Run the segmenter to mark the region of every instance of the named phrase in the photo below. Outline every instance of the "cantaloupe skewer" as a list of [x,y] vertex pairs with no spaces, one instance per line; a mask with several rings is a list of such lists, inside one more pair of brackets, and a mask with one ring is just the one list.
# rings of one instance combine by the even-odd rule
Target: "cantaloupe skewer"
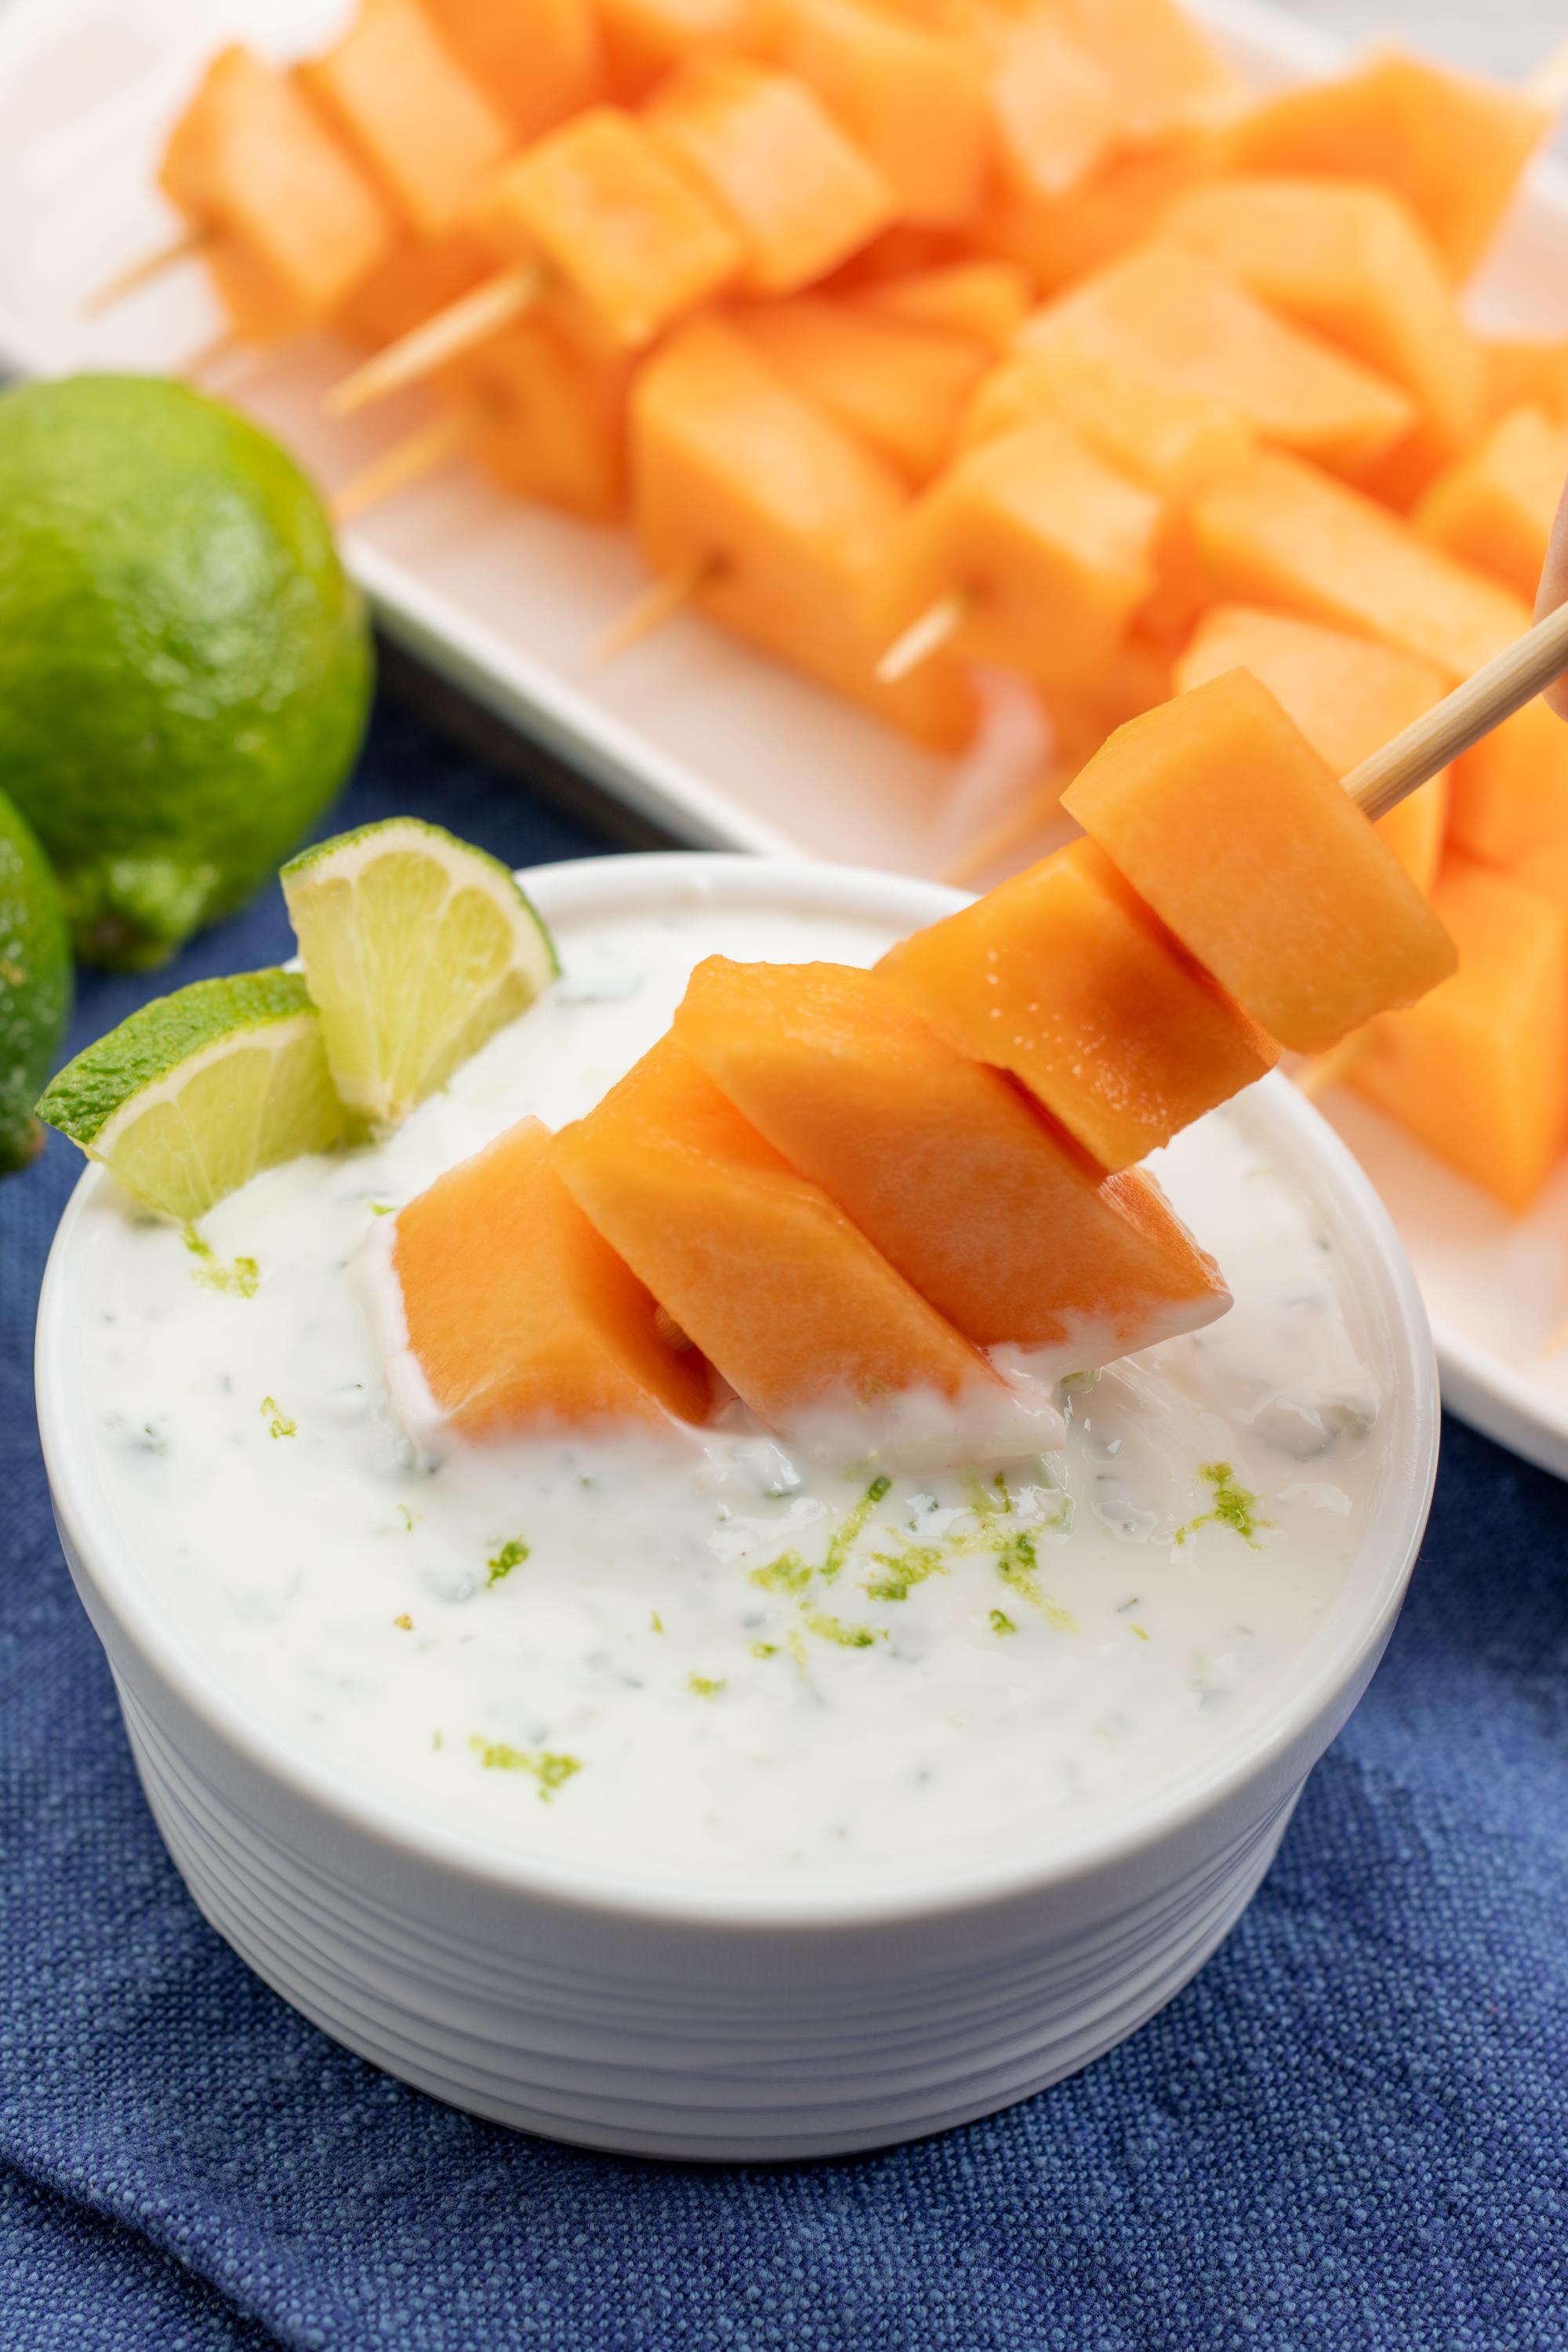
[[94,319],[144,286],[151,283],[184,261],[201,257],[211,239],[211,229],[193,223],[143,253],[91,290],[82,300],[79,312],[83,319]]
[[463,357],[531,310],[545,290],[545,274],[539,263],[530,262],[501,270],[387,347],[339,383],[328,393],[324,404],[329,415],[343,417],[406,386],[421,382]]
[[388,499],[416,485],[470,447],[479,437],[484,420],[484,404],[476,399],[441,414],[399,440],[360,470],[328,499],[329,512],[339,526],[354,520]]
[[949,645],[962,627],[973,600],[967,592],[956,591],[935,600],[888,648],[877,664],[876,676],[884,684],[897,684]]
[[586,657],[591,667],[605,667],[624,656],[679,615],[692,608],[721,568],[719,557],[706,557],[668,574],[657,577],[631,600],[594,642]]

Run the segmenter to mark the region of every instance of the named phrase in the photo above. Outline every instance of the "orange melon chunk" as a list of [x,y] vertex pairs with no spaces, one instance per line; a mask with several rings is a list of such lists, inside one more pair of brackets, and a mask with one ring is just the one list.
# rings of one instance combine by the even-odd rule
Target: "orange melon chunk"
[[1455,969],[1453,947],[1419,890],[1275,698],[1248,670],[1235,669],[1123,725],[1080,772],[1063,796],[1063,804],[1186,949],[1272,1037],[1300,1053],[1321,1052],[1376,1013],[1411,1003]]
[[807,83],[883,176],[904,219],[918,226],[957,226],[974,217],[985,194],[991,159],[991,126],[981,62],[968,43],[902,16],[850,0],[791,0],[774,43],[779,62]]
[[431,237],[455,226],[482,180],[509,153],[513,141],[506,120],[456,60],[415,0],[363,0],[353,24],[335,44],[298,68],[302,82],[377,182],[406,226]]
[[755,1412],[771,1425],[786,1427],[809,1409],[835,1403],[864,1408],[899,1391],[920,1387],[951,1399],[977,1384],[1001,1387],[981,1356],[891,1266],[821,1188],[797,1174],[687,1055],[667,1036],[589,1114],[557,1136],[552,1160],[581,1209]]
[[1004,261],[981,259],[951,263],[888,276],[857,291],[855,298],[867,310],[971,341],[999,354],[1007,349],[1032,304],[1031,288],[1026,272]]
[[[1528,704],[1458,760],[1453,768],[1451,832],[1455,845],[1489,862],[1505,866],[1568,828],[1568,731],[1545,702],[1538,699]],[[1521,604],[1518,634],[1527,625],[1528,614]]]
[[464,68],[504,114],[516,139],[530,142],[604,95],[605,61],[598,20],[589,0],[424,0],[425,9]]
[[1277,1050],[1174,941],[1094,843],[1080,839],[1007,881],[968,908],[898,944],[877,968],[889,985],[956,1050],[1012,1072],[1103,1169],[1125,1169],[1268,1069]]
[[780,11],[775,0],[597,0],[615,95],[626,100],[638,100],[668,69],[695,56],[720,54],[761,54],[767,45]]
[[1106,464],[1149,489],[1178,496],[1247,457],[1254,446],[1253,428],[1234,407],[1211,396],[1131,373],[1109,354],[1066,345],[1020,353],[985,378],[968,411],[962,428],[964,441],[990,440],[1043,416],[1055,417],[1079,436]]
[[395,227],[374,186],[315,114],[290,79],[237,45],[216,56],[170,138],[158,184],[188,223],[245,257],[258,316],[276,333],[326,319],[393,248]]
[[556,275],[586,321],[610,342],[627,350],[642,349],[672,322],[732,281],[744,263],[744,247],[733,227],[638,121],[617,109],[598,106],[575,118],[527,150],[492,181],[472,215],[474,228],[502,264],[540,260]]
[[1516,1213],[1529,1208],[1568,1136],[1568,914],[1521,882],[1456,856],[1445,863],[1434,903],[1459,949],[1459,971],[1421,1003],[1374,1024],[1372,1049],[1351,1075],[1350,1084],[1398,1121],[1424,1146]]
[[[1266,687],[1335,776],[1343,777],[1440,699],[1447,683],[1430,665],[1394,649],[1285,614],[1243,606],[1219,606],[1205,614],[1174,669],[1174,687],[1183,693],[1234,669],[1246,668]],[[1420,889],[1429,892],[1436,874],[1447,824],[1450,781],[1445,770],[1379,820],[1376,828]]]
[[1156,1187],[1134,1171],[1105,1179],[1008,1077],[951,1048],[873,974],[836,965],[741,965],[712,957],[698,967],[672,1027],[676,1041],[800,1174],[821,1185],[889,1261],[968,1340],[984,1347],[1010,1343],[1065,1349],[1082,1369],[1212,1319],[1229,1303],[1215,1268],[1170,1213]]
[[1115,149],[1125,129],[1124,107],[1111,73],[1091,55],[1054,10],[1039,8],[1016,16],[1000,16],[988,26],[987,84],[994,121],[997,158],[1004,184],[1018,200],[1054,199],[1073,189]]
[[627,402],[631,363],[588,349],[545,311],[490,337],[447,378],[460,395],[478,399],[481,418],[476,451],[481,463],[514,495],[553,505],[592,522],[607,523],[616,520],[625,506]]
[[1415,513],[1415,527],[1427,538],[1464,562],[1502,582],[1526,603],[1534,603],[1552,528],[1568,474],[1568,425],[1554,425],[1537,409],[1521,406],[1497,421],[1482,441],[1430,488]]
[[710,317],[688,323],[642,368],[634,388],[630,410],[633,518],[651,568],[664,576],[694,579],[700,609],[769,652],[781,656],[934,748],[958,749],[973,731],[976,709],[965,674],[952,659],[939,656],[894,687],[882,686],[873,673],[887,637],[873,608],[871,589],[907,499],[897,477],[822,411],[786,386],[731,327]]
[[1131,254],[1046,307],[1021,331],[1019,347],[1035,352],[1066,349],[1091,352],[1149,383],[1213,400],[1236,411],[1265,439],[1310,457],[1335,470],[1354,473],[1402,438],[1417,420],[1415,405],[1396,386],[1268,310],[1198,253],[1161,242]]
[[961,418],[988,361],[983,349],[972,341],[915,325],[853,303],[805,295],[736,313],[734,324],[763,361],[797,391],[822,407],[916,486],[928,481],[943,465],[952,446]]
[[437,1407],[454,1425],[471,1436],[496,1436],[542,1422],[703,1420],[711,1400],[707,1365],[695,1349],[678,1349],[662,1335],[655,1299],[584,1216],[549,1165],[550,1132],[534,1118],[524,1118],[479,1154],[451,1170],[397,1214],[393,1255],[412,1350]]
[[1307,173],[1384,184],[1401,195],[1428,228],[1456,278],[1468,278],[1500,226],[1528,160],[1551,130],[1552,111],[1517,91],[1395,51],[1373,58],[1346,78],[1287,92],[1259,107],[1237,131],[1236,153],[1240,167],[1261,172]]
[[1559,420],[1568,419],[1568,340],[1489,340],[1480,342],[1487,389],[1487,413],[1495,418],[1516,407],[1528,405],[1541,408],[1549,417]]
[[1227,123],[1241,112],[1245,88],[1216,44],[1180,0],[1064,0],[1063,16],[1075,38],[1106,72],[1115,90],[1124,131],[1134,141],[1148,140],[1177,126]]
[[791,78],[732,58],[700,55],[661,85],[645,110],[644,121],[730,215],[747,246],[747,258],[741,283],[749,292],[791,294],[825,276],[886,227],[894,216],[892,196],[881,176],[848,141],[807,87]]
[[1176,131],[1149,146],[1114,154],[1078,185],[1056,196],[1027,195],[1004,186],[994,194],[975,227],[976,241],[986,250],[1025,267],[1043,293],[1051,294],[1101,268],[1155,233],[1162,215],[1182,194],[1213,177],[1223,165],[1224,141],[1208,131]]
[[385,259],[354,288],[335,314],[334,323],[342,331],[374,349],[395,341],[463,296],[491,274],[492,262],[476,240],[460,230],[437,238],[404,237],[390,252]]

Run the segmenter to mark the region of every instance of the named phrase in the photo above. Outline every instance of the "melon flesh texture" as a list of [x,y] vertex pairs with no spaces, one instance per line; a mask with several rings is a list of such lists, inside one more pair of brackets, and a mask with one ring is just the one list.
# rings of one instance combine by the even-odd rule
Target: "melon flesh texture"
[[1521,882],[1456,855],[1445,862],[1434,902],[1459,949],[1459,971],[1419,1004],[1373,1024],[1372,1049],[1349,1076],[1352,1087],[1399,1122],[1417,1141],[1516,1213],[1528,1209],[1552,1168],[1568,1133],[1568,913]]
[[1075,38],[1106,72],[1116,93],[1123,131],[1131,142],[1146,142],[1184,126],[1226,125],[1241,112],[1245,88],[1220,48],[1179,0],[1063,0],[1062,20]]
[[737,312],[732,322],[769,367],[890,464],[913,486],[922,485],[940,470],[951,451],[962,416],[989,362],[985,350],[975,342],[877,313],[855,303],[807,296]]
[[541,501],[595,523],[611,523],[622,516],[626,495],[626,418],[631,371],[628,362],[592,352],[545,311],[491,336],[466,361],[448,372],[446,379],[459,397],[478,401],[481,419],[475,448],[480,460],[510,494]]
[[1500,227],[1527,163],[1552,128],[1552,110],[1511,89],[1399,52],[1378,55],[1344,79],[1287,92],[1258,108],[1236,131],[1235,160],[1238,168],[1267,173],[1310,173],[1383,184],[1400,195],[1425,224],[1456,279],[1467,278]]
[[1452,455],[1475,436],[1483,415],[1483,363],[1439,255],[1420,222],[1391,191],[1373,185],[1344,184],[1307,177],[1228,179],[1194,192],[1171,208],[1162,233],[1200,252],[1254,296],[1346,352],[1413,396],[1440,447]]
[[994,120],[997,161],[1004,186],[1018,199],[1054,199],[1075,188],[1119,145],[1125,127],[1122,99],[1110,74],[1073,35],[1056,10],[1040,7],[1016,16],[999,16],[987,26],[987,86]]
[[1043,420],[970,450],[949,467],[897,534],[882,592],[889,641],[941,600],[957,596],[963,607],[952,647],[971,658],[1020,670],[1044,684],[1079,685],[1110,660],[1135,614],[1156,587],[1163,518],[1160,501],[1099,462],[1079,438],[1053,420]]
[[1486,340],[1481,344],[1487,387],[1487,414],[1495,419],[1520,406],[1536,406],[1555,421],[1568,420],[1568,340]]
[[1096,272],[1156,233],[1160,216],[1180,195],[1213,178],[1225,163],[1225,137],[1203,128],[1173,132],[1148,147],[1116,154],[1079,185],[1055,197],[1027,197],[1005,188],[994,196],[974,228],[981,247],[1025,268],[1043,294],[1052,294]]
[[986,377],[966,413],[961,434],[965,443],[995,439],[1041,418],[1054,418],[1078,435],[1105,464],[1147,489],[1180,498],[1205,481],[1237,466],[1255,446],[1254,430],[1235,408],[1211,396],[1129,373],[1113,357],[1067,346],[1018,353]]
[[415,0],[363,0],[353,26],[335,44],[298,68],[303,83],[378,184],[405,226],[420,236],[437,236],[457,226],[481,182],[512,151],[513,136],[505,118],[459,65]]
[[1229,1302],[1215,1267],[1170,1213],[1156,1187],[1134,1171],[1106,1179],[1009,1077],[950,1047],[874,974],[837,965],[741,965],[713,957],[698,967],[672,1028],[677,1042],[798,1172],[822,1186],[891,1264],[972,1343],[1063,1349],[1061,1370],[1084,1369],[1215,1318]]
[[530,142],[605,96],[605,59],[597,16],[588,0],[424,0],[426,12],[469,76],[505,115],[515,139]]
[[1568,426],[1553,424],[1540,410],[1521,406],[1497,421],[1480,443],[1431,487],[1415,513],[1415,525],[1422,534],[1463,562],[1501,582],[1528,604],[1534,603],[1553,522],[1568,474]]
[[867,311],[973,342],[997,355],[1006,351],[1032,305],[1032,289],[1026,273],[1006,262],[983,259],[959,262],[895,274],[854,290],[854,299]]
[[1103,1170],[1124,1170],[1266,1071],[1277,1057],[1275,1047],[1178,946],[1095,844],[1080,839],[1005,883],[971,906],[898,944],[877,967],[888,985],[957,1051],[1012,1073]]
[[1113,735],[1068,787],[1062,803],[1186,949],[1273,1038],[1300,1053],[1321,1052],[1377,1013],[1412,1003],[1454,970],[1454,948],[1419,890],[1272,694],[1247,670],[1235,669],[1131,721]]
[[493,264],[481,245],[462,230],[432,240],[406,236],[395,245],[385,259],[354,288],[335,315],[333,325],[354,340],[374,350],[397,340],[465,295],[493,273]]
[[1019,348],[1037,352],[1065,348],[1092,353],[1151,384],[1204,397],[1235,410],[1264,440],[1300,453],[1336,471],[1354,474],[1405,436],[1417,421],[1415,404],[1397,386],[1268,310],[1202,255],[1162,241],[1134,252],[1052,302],[1024,327]]
[[575,118],[529,149],[491,182],[473,212],[472,226],[502,266],[541,261],[562,282],[588,327],[617,350],[640,351],[670,324],[735,280],[747,257],[741,236],[688,174],[679,169],[639,122],[617,109],[599,106]]
[[[1246,668],[1267,688],[1334,775],[1342,778],[1431,708],[1447,688],[1442,674],[1410,655],[1285,614],[1243,606],[1220,606],[1205,614],[1173,673],[1175,690],[1184,692],[1236,668]],[[1437,870],[1447,824],[1450,782],[1446,769],[1377,821],[1376,829],[1421,890],[1429,892]]]
[[294,82],[237,45],[216,56],[168,142],[159,174],[160,188],[191,226],[214,236],[248,263],[256,309],[273,333],[285,331],[324,320],[384,259],[395,245],[395,226],[375,187],[315,113]]
[[693,321],[672,336],[638,373],[630,403],[633,522],[648,563],[659,576],[697,579],[699,608],[747,639],[847,695],[932,749],[961,749],[973,731],[976,707],[967,677],[955,660],[939,656],[894,687],[878,682],[874,667],[888,640],[871,602],[892,532],[906,510],[906,493],[890,468],[783,383],[731,327],[711,318]]
[[661,76],[697,55],[760,55],[765,49],[780,11],[774,0],[598,0],[614,95],[629,102],[642,99]]
[[731,216],[748,247],[741,285],[751,293],[792,294],[823,278],[889,226],[895,213],[891,191],[869,162],[850,143],[812,92],[798,81],[735,58],[699,55],[661,85],[645,110],[643,121]]
[[478,1155],[447,1172],[396,1216],[393,1255],[411,1348],[437,1407],[453,1425],[475,1438],[513,1433],[551,1422],[703,1420],[711,1400],[709,1370],[695,1348],[676,1348],[661,1332],[655,1298],[598,1235],[551,1169],[549,1130],[526,1118]]
[[900,1391],[919,1388],[952,1400],[974,1387],[1001,1390],[987,1364],[890,1265],[822,1189],[796,1173],[671,1038],[666,1036],[591,1113],[557,1137],[552,1160],[583,1213],[642,1279],[752,1411],[773,1427],[786,1427],[815,1407],[865,1407]]
[[[1568,730],[1545,702],[1536,698],[1463,754],[1454,764],[1450,828],[1455,845],[1490,863],[1508,866],[1531,850],[1568,829]],[[1528,610],[1521,604],[1518,634],[1528,625]]]
[[981,60],[970,45],[913,20],[846,0],[790,0],[772,44],[780,65],[809,85],[891,189],[900,218],[920,226],[959,226],[975,217],[986,192],[992,162],[992,125]]

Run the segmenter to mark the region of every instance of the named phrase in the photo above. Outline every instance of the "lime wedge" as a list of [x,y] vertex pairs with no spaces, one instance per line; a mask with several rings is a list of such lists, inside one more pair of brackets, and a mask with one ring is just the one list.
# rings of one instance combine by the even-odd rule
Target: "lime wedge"
[[258,1171],[300,1154],[328,1149],[342,1134],[345,1118],[328,1068],[320,1018],[300,973],[269,970],[200,982],[146,1004],[79,1055],[53,1079],[37,1107],[40,1117],[110,1170],[125,1189],[148,1206],[175,1220],[190,1223]]
[[399,817],[340,835],[300,855],[283,868],[282,882],[311,995],[321,1012],[327,1056],[340,1095],[349,1110],[379,1129],[396,1124],[500,1028],[526,1010],[559,971],[551,935],[508,869],[499,861],[431,824]]

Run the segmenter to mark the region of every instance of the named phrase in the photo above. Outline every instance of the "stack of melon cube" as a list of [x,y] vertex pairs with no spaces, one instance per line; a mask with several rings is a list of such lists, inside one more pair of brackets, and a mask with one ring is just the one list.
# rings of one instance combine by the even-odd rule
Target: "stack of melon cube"
[[[1341,772],[1522,631],[1568,453],[1568,343],[1487,341],[1462,304],[1550,120],[1528,97],[1389,52],[1338,79],[1255,103],[1178,0],[366,0],[333,47],[285,74],[235,48],[217,58],[169,142],[162,184],[195,229],[238,332],[258,340],[324,324],[380,348],[489,288],[517,288],[517,314],[472,341],[436,382],[499,483],[596,523],[628,522],[650,565],[715,621],[940,752],[961,751],[980,724],[975,665],[1016,671],[1047,707],[1065,781],[1120,722],[1237,663],[1266,681],[1329,764]],[[1568,1132],[1568,735],[1538,704],[1521,713],[1388,824],[1389,838],[1459,942],[1461,974],[1421,1009],[1379,1024],[1352,1082],[1510,1208],[1532,1199]],[[937,650],[892,683],[878,674],[888,646],[935,609],[949,616]]]

